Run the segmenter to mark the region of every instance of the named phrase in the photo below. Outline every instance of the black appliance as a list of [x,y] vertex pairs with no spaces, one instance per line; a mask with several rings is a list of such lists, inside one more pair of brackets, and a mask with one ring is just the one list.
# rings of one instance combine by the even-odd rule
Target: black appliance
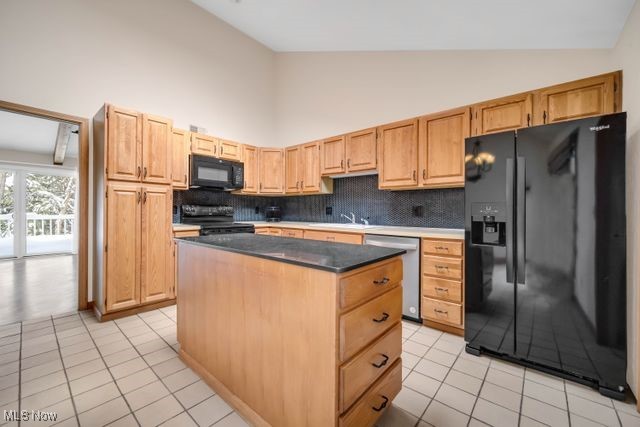
[[282,216],[281,208],[277,206],[270,206],[265,209],[265,218],[267,222],[277,222],[281,221],[281,214]]
[[228,191],[242,189],[244,185],[244,167],[243,163],[235,162],[202,155],[190,155],[190,188],[205,188]]
[[232,206],[226,206],[182,205],[182,223],[186,224],[201,225],[200,235],[208,235],[226,233],[254,233],[255,229],[252,224],[240,223],[234,223],[233,218],[234,211]]
[[598,388],[601,394],[623,400],[626,383],[626,330],[625,153],[626,113],[618,113],[466,139],[465,174],[465,329],[466,351],[473,354],[486,353]]

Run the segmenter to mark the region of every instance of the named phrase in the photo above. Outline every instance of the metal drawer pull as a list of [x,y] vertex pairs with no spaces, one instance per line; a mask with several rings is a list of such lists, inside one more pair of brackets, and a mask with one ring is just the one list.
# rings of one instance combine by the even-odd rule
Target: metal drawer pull
[[386,284],[391,280],[387,277],[383,277],[383,279],[381,280],[375,280],[372,282],[376,285],[382,285]]
[[439,292],[444,292],[448,293],[450,291],[446,288],[436,287],[435,290]]
[[373,410],[377,412],[379,412],[383,410],[386,407],[389,400],[386,396],[383,395],[381,396],[384,400],[384,402],[379,405],[381,406],[376,407],[372,407]]
[[443,250],[448,252],[449,250],[449,248],[447,247],[440,246],[436,246],[435,249],[438,250]]
[[389,358],[387,355],[383,354],[380,355],[385,359],[383,361],[378,364],[374,363],[370,363],[376,368],[380,368],[386,365],[389,359]]
[[450,267],[446,266],[435,265],[436,270],[444,270],[448,271],[450,269],[448,268]]
[[379,323],[386,321],[389,317],[389,314],[385,312],[383,312],[381,318],[377,319],[376,318],[372,319],[374,322]]
[[434,311],[435,313],[448,315],[448,311],[436,309],[434,309]]

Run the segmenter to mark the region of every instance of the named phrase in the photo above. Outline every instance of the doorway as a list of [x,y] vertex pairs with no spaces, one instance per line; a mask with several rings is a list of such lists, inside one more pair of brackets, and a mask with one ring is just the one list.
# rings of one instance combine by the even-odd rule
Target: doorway
[[0,325],[6,323],[88,308],[88,166],[89,152],[87,119],[0,101],[0,218]]

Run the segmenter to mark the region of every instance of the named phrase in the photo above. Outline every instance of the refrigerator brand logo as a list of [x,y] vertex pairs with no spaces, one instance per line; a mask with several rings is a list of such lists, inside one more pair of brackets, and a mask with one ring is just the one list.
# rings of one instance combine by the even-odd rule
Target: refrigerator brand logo
[[602,125],[598,126],[590,127],[590,130],[595,132],[610,128],[610,125]]

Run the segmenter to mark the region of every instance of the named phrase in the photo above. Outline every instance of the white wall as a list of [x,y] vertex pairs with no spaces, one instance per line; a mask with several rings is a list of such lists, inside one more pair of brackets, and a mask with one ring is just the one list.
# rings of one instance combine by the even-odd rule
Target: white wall
[[628,260],[627,265],[628,289],[627,314],[629,327],[627,332],[629,347],[627,380],[637,397],[638,393],[638,326],[638,288],[640,281],[640,266],[638,261],[640,253],[640,225],[637,221],[640,217],[640,173],[637,168],[640,163],[640,2],[636,2],[617,45],[612,53],[613,67],[623,68],[623,109],[628,112],[627,131],[627,231],[627,240]]
[[267,145],[273,140],[274,53],[187,0],[116,0],[102,1],[68,0],[45,1],[31,0],[3,0],[0,4],[0,99],[84,117],[91,118],[105,101],[145,112],[173,118],[176,126],[184,127],[191,123],[203,126],[212,134],[244,142]]
[[277,143],[282,146],[300,143],[345,132],[516,93],[614,70],[610,65],[610,50],[583,50],[557,51],[468,51],[321,53],[288,53],[276,54],[276,103]]

